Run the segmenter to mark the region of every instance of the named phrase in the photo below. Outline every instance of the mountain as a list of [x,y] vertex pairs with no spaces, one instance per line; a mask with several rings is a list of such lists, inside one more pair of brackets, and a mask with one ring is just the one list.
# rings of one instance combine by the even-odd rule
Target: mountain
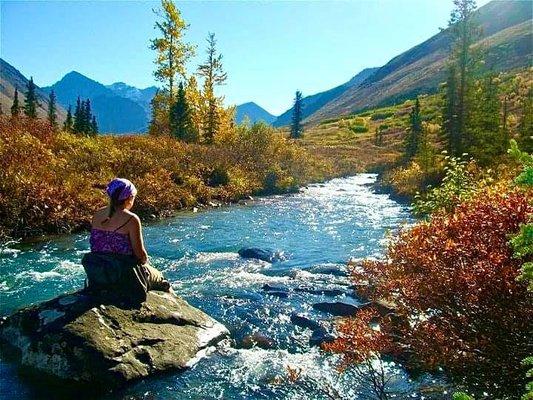
[[[439,84],[445,80],[446,65],[452,42],[450,29],[445,29],[422,43],[395,57],[369,77],[360,85],[351,87],[313,113],[305,122],[316,123],[326,118],[354,113],[368,108],[398,103],[422,93],[432,93],[436,91]],[[485,67],[496,72],[531,65],[532,56],[533,36],[531,27],[533,10],[530,1],[514,0],[492,1],[476,11],[475,19],[482,29],[482,38],[476,45],[485,44],[487,52]]]
[[149,119],[151,113],[151,101],[159,88],[152,86],[148,87],[144,89],[140,89],[126,84],[122,82],[117,82],[110,85],[105,86],[111,90],[117,95],[121,97],[127,98],[136,102],[142,106],[146,113]]
[[[366,79],[376,72],[380,68],[366,68],[353,77],[347,82],[329,90],[312,95],[303,98],[302,105],[302,113],[304,119],[310,116],[326,104],[341,95],[351,87],[355,87],[362,83]],[[290,124],[293,112],[293,108],[291,107],[277,118],[274,122],[273,125],[278,127]]]
[[[18,88],[19,94],[19,101],[22,107],[24,104],[24,94],[29,80],[18,70],[4,60],[0,58],[0,103],[4,114],[10,114],[10,109],[12,105],[14,96],[15,88]],[[40,117],[46,117],[48,106],[48,93],[40,88],[37,88],[36,93],[40,105],[37,110]],[[65,111],[59,104],[57,108],[59,121],[63,121],[67,115]]]
[[247,102],[236,107],[236,111],[235,120],[237,124],[241,123],[247,116],[251,123],[262,121],[270,124],[277,118],[255,103],[253,102]]
[[75,107],[78,96],[83,99],[90,99],[93,112],[97,119],[99,127],[101,133],[115,133],[119,134],[130,133],[137,133],[146,131],[149,120],[149,114],[144,107],[144,103],[136,101],[118,94],[113,90],[75,71],[72,71],[64,76],[62,79],[51,86],[43,88],[44,91],[49,92],[53,89],[56,93],[58,101],[65,109],[69,106]]

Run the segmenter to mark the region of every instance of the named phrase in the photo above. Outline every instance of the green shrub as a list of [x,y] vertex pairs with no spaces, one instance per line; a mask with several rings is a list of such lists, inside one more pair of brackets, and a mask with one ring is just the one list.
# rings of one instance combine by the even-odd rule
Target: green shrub
[[350,127],[350,130],[355,133],[363,133],[368,132],[369,128],[366,126],[354,125]]
[[394,112],[376,112],[371,115],[370,119],[373,121],[383,120],[390,117],[394,115]]
[[476,180],[469,167],[471,166],[470,162],[452,157],[446,156],[447,165],[444,168],[445,175],[440,186],[431,189],[424,194],[417,193],[413,206],[414,213],[418,215],[428,215],[439,210],[452,211],[456,205],[466,200],[472,196],[476,187]]

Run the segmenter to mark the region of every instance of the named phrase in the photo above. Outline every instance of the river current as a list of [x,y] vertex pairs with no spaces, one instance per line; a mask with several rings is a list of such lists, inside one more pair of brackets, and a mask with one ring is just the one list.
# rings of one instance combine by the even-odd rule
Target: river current
[[[296,194],[261,198],[247,204],[228,206],[195,213],[182,213],[175,217],[144,227],[145,242],[153,264],[165,273],[180,296],[227,326],[232,338],[186,372],[165,375],[137,382],[123,391],[102,396],[107,399],[327,399],[326,391],[347,399],[366,399],[369,394],[367,382],[349,373],[339,374],[335,358],[308,344],[311,331],[293,324],[289,316],[295,312],[317,321],[330,320],[331,316],[312,309],[313,303],[338,300],[358,305],[358,298],[350,296],[349,279],[341,274],[331,274],[332,270],[345,270],[346,260],[378,257],[382,254],[387,232],[412,221],[408,207],[391,200],[388,195],[375,193],[372,188],[376,175],[362,174],[353,177],[336,179],[323,184],[313,184]],[[86,233],[59,237],[32,244],[11,244],[0,249],[0,315],[6,315],[19,308],[81,287],[85,277],[79,258],[88,250],[88,237]],[[386,364],[390,390],[397,393],[396,398],[427,399],[426,388],[434,384],[436,377],[429,375],[410,377],[400,365],[391,361]],[[0,359],[0,399],[54,398],[49,394],[19,378],[15,366]],[[282,259],[272,263],[240,258],[236,251],[245,246],[275,250]],[[287,367],[301,369],[301,378],[294,383],[287,380]],[[285,288],[287,296],[270,295],[266,285]],[[269,346],[249,346],[249,336],[263,338]],[[302,287],[314,289],[335,289],[326,295],[297,290]]]

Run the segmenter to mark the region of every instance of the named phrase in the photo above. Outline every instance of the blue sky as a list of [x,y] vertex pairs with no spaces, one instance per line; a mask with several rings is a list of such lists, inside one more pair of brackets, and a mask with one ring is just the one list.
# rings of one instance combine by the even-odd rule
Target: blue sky
[[[331,88],[346,81],[365,67],[381,66],[393,57],[437,33],[440,27],[446,27],[453,0],[354,0],[347,1],[176,1],[190,27],[185,39],[198,45],[197,57],[191,62],[190,71],[204,58],[205,38],[209,32],[215,32],[229,78],[227,84],[219,90],[229,105],[254,101],[272,113],[279,114],[289,107],[297,88],[307,95]],[[158,1],[1,1],[1,24],[0,55],[27,76],[32,76],[39,86],[51,85],[73,69],[105,84],[121,81],[141,88],[155,84],[152,74],[154,53],[148,49],[149,39],[155,36],[153,8],[158,6]],[[479,7],[489,0],[478,0]]]

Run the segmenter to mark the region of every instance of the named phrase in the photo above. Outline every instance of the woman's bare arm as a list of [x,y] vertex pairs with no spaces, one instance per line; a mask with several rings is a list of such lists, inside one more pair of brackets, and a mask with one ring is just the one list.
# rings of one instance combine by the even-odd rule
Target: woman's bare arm
[[148,255],[144,245],[142,233],[142,229],[140,220],[138,216],[133,215],[132,221],[130,227],[129,233],[132,246],[134,254],[139,260],[142,264],[146,263],[148,259]]

